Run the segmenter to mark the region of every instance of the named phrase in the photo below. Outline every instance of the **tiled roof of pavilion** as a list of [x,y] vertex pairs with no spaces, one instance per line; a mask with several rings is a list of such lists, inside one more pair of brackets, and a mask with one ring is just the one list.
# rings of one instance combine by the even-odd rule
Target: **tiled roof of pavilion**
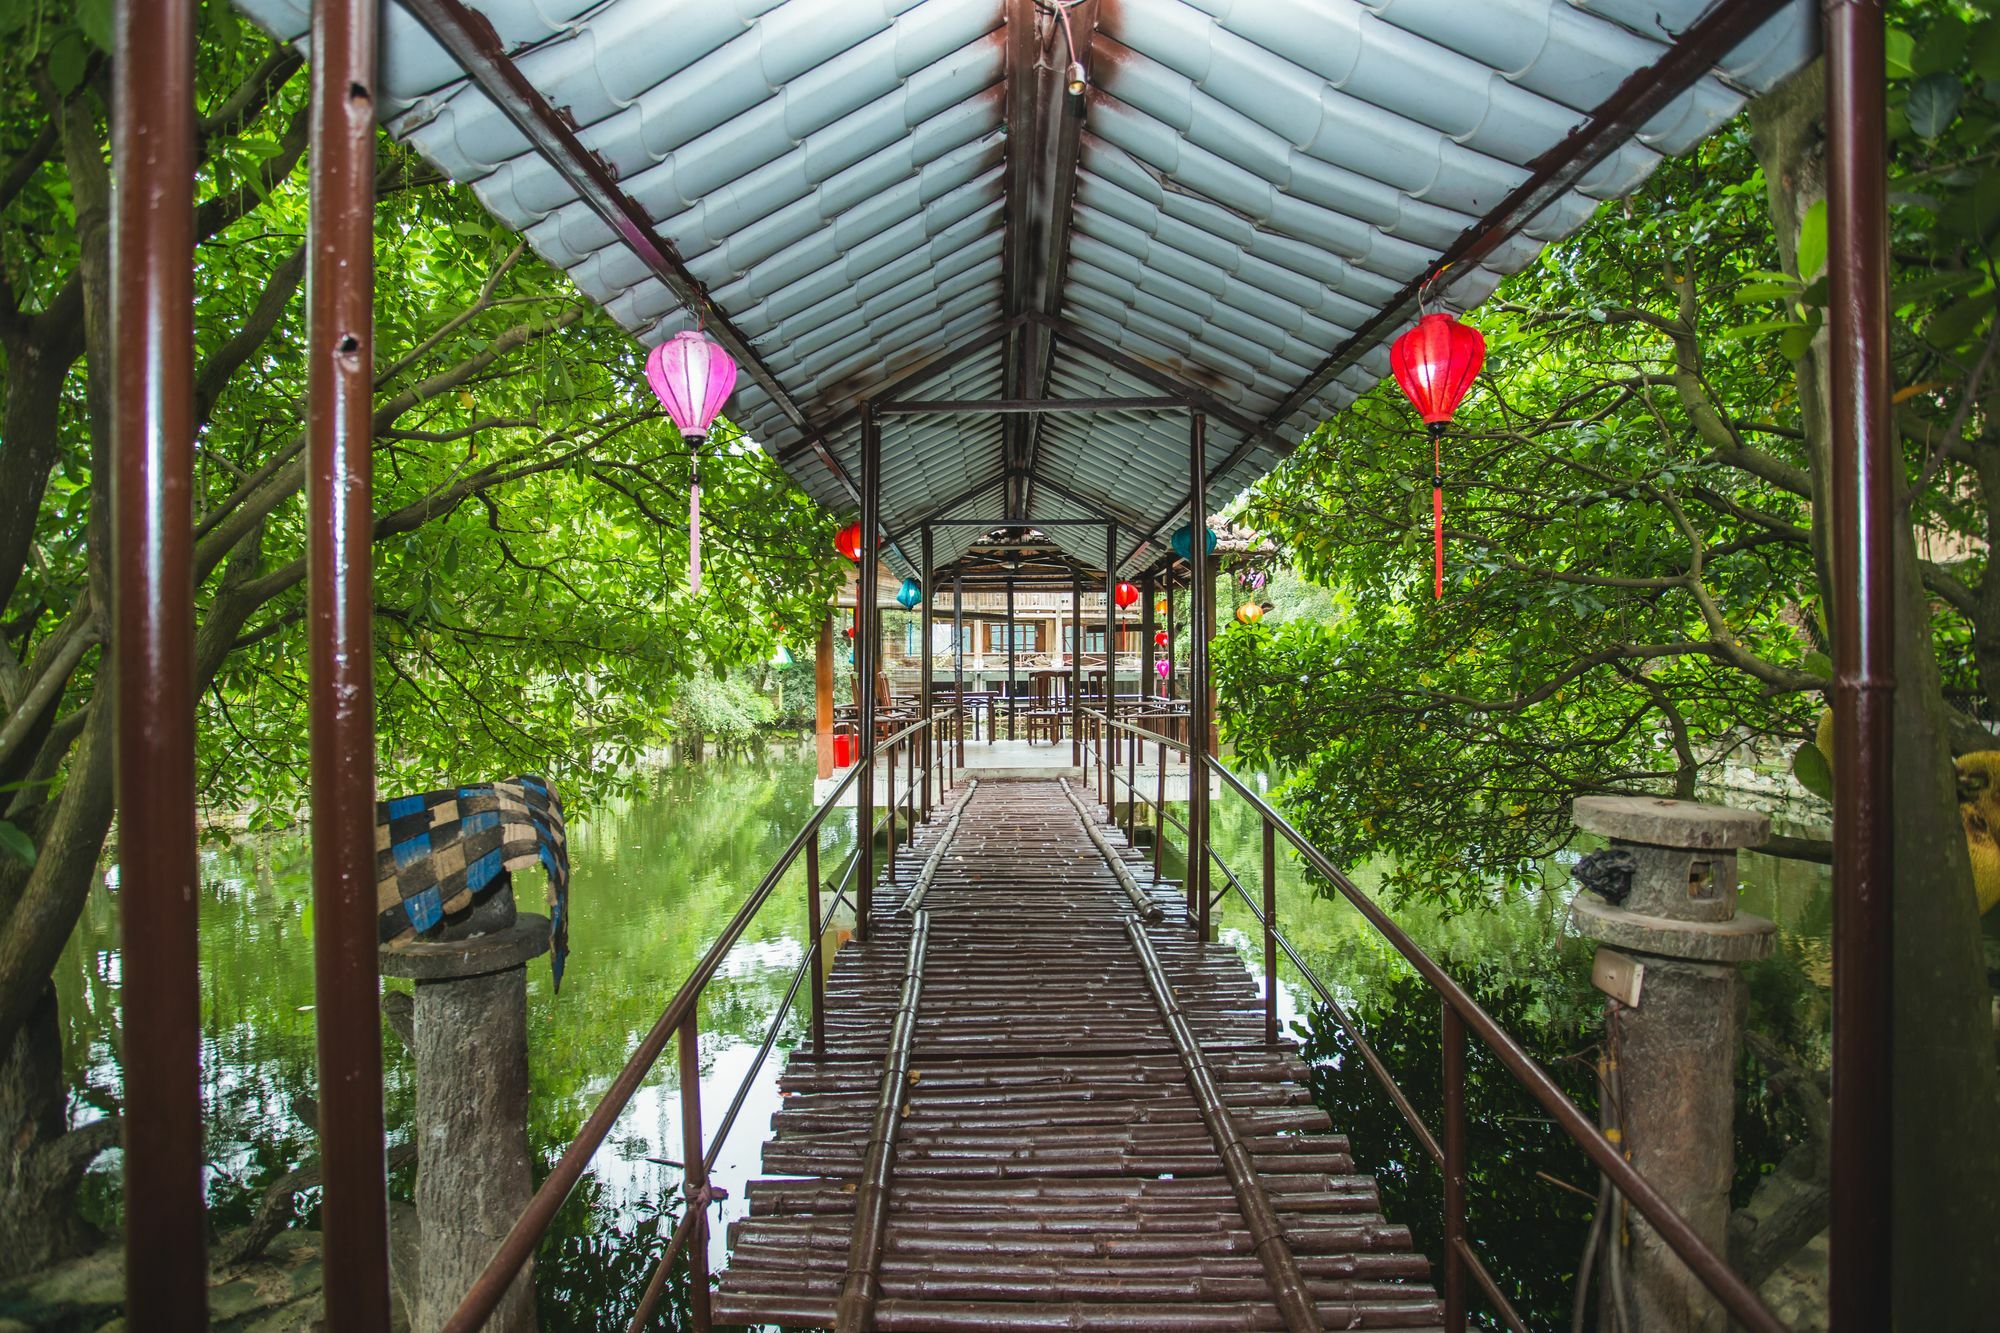
[[[1451,262],[1436,290],[1463,309],[1556,240],[1807,60],[1817,38],[1810,0],[1075,0],[1066,12],[1089,88],[1067,94],[1064,26],[1047,0],[477,0],[393,0],[385,9],[383,110],[393,132],[459,180],[647,345],[691,324],[694,304],[745,368],[730,414],[825,504],[854,508],[862,400],[1188,396],[1207,413],[1211,498],[1225,501],[1387,372],[1387,343],[1410,321],[1417,285]],[[883,526],[906,562],[917,527],[938,518],[1014,521],[1114,516],[1124,570],[1158,560],[1189,499],[1185,413],[889,417],[883,424]],[[308,0],[238,0],[266,28],[287,41],[306,31]],[[1104,564],[1102,529],[1051,527],[1048,535],[1081,561]],[[949,562],[985,529],[936,528],[935,558]]]

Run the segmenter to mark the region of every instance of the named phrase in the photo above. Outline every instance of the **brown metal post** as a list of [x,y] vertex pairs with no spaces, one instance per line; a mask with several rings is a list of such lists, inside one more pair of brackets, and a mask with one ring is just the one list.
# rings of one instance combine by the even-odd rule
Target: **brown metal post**
[[1887,1328],[1891,1325],[1892,1016],[1892,828],[1894,641],[1892,524],[1902,461],[1891,432],[1885,142],[1885,14],[1881,0],[1825,0],[1824,17],[1828,184],[1832,539],[1835,739],[1834,884],[1830,1263],[1829,1324],[1844,1333]]
[[1465,1244],[1465,1128],[1466,1037],[1463,1019],[1447,998],[1442,1005],[1444,1238],[1443,1243],[1443,1292],[1446,1333],[1463,1333],[1467,1326]]
[[1279,1039],[1276,929],[1277,925],[1276,888],[1276,830],[1269,821],[1262,821],[1263,950],[1266,1045],[1276,1047]]
[[868,940],[875,874],[873,853],[876,703],[875,676],[879,663],[879,645],[875,630],[879,615],[876,605],[880,492],[880,435],[873,402],[863,404],[861,473],[862,507],[860,520],[862,553],[858,573],[856,611],[857,684],[860,700],[860,753],[867,770],[857,780],[857,815],[856,940],[864,943]]
[[965,715],[963,585],[962,573],[955,573],[953,586],[954,610],[954,677],[957,702],[956,724],[954,728],[957,765],[962,768],[965,764],[964,731]]
[[677,1042],[677,1051],[682,1113],[685,1208],[700,1211],[692,1224],[688,1242],[689,1308],[693,1327],[703,1333],[711,1328],[709,1276],[709,1241],[706,1211],[707,1174],[700,1097],[700,1059],[697,1017],[698,1006],[691,1006],[681,1026]]
[[1192,485],[1189,512],[1190,621],[1189,836],[1187,883],[1189,921],[1201,938],[1207,939],[1209,922],[1209,802],[1208,775],[1205,761],[1210,724],[1207,639],[1211,628],[1211,562],[1206,548],[1207,518],[1205,455],[1205,417],[1199,413],[1190,414],[1189,463]]
[[831,777],[833,772],[834,680],[834,612],[830,611],[820,627],[815,659],[815,736],[817,777],[823,780]]
[[[1172,593],[1171,582],[1169,582],[1168,593],[1168,607],[1166,619],[1166,626],[1168,633],[1168,657],[1171,662],[1176,640],[1176,618]],[[1177,692],[1174,673],[1170,672],[1164,682],[1164,691],[1166,699],[1170,702],[1175,699]]]
[[390,1306],[376,911],[374,694],[372,676],[372,539],[373,213],[378,5],[370,0],[316,0],[312,30],[308,330],[308,609],[316,1005],[326,1324],[336,1329],[375,1330],[389,1327]]
[[1144,712],[1154,711],[1150,705],[1156,674],[1157,649],[1154,640],[1157,626],[1155,606],[1156,597],[1154,576],[1150,570],[1141,577],[1140,670],[1137,692]]
[[1081,615],[1081,604],[1083,597],[1083,582],[1080,574],[1072,574],[1070,686],[1072,749],[1072,764],[1080,767],[1084,761],[1082,685],[1083,679],[1081,663],[1084,642]]
[[[933,623],[932,600],[933,596],[932,533],[927,524],[922,530],[920,546],[922,567],[921,578],[923,597],[920,624],[921,641],[920,654],[919,717],[927,722],[932,716],[932,683],[933,661],[932,633]],[[932,768],[936,751],[935,738],[930,730],[921,733],[925,757],[921,782],[921,817],[928,820],[932,803]]]
[[1167,826],[1165,815],[1166,773],[1168,758],[1168,747],[1163,742],[1156,745],[1156,786],[1154,844],[1152,851],[1152,882],[1155,886],[1160,882],[1163,850]]
[[821,925],[823,912],[819,868],[819,833],[816,829],[809,838],[805,848],[805,864],[807,883],[807,950],[813,956],[809,974],[810,1025],[810,1048],[814,1058],[825,1058],[824,1010],[825,1006],[823,959],[818,956],[822,937]]
[[[1115,593],[1117,581],[1116,527],[1107,523],[1105,534],[1106,564],[1104,590],[1104,610],[1106,639],[1104,712],[1107,722],[1116,721],[1116,657],[1117,607]],[[1114,771],[1119,753],[1120,735],[1113,727],[1106,727]],[[1116,823],[1115,800],[1116,791],[1114,782],[1107,788],[1107,812]]]
[[116,789],[122,856],[124,1159],[127,1317],[134,1329],[192,1328],[207,1324],[195,789],[192,541],[194,70],[195,5],[189,0],[119,4],[113,105],[113,398],[112,402]]
[[1006,584],[1006,640],[1007,680],[1008,740],[1015,740],[1016,647],[1015,640],[1015,591],[1013,579],[1009,579]]
[[885,875],[889,884],[897,881],[897,797],[896,788],[898,744],[892,742],[887,749],[886,764],[882,766],[886,774],[885,793],[886,819],[886,856]]

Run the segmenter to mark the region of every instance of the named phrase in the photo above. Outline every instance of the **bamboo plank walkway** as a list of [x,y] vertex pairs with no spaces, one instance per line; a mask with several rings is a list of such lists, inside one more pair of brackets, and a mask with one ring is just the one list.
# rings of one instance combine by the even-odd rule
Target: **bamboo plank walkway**
[[718,1323],[891,1330],[1435,1328],[1443,1314],[1406,1229],[1382,1218],[1375,1180],[1355,1171],[1346,1141],[1311,1102],[1295,1051],[1264,1047],[1261,1004],[1249,974],[1228,946],[1198,944],[1185,927],[1175,885],[1150,886],[1150,867],[1111,824],[1089,837],[1082,812],[1098,813],[1086,792],[1073,802],[1058,781],[983,781],[926,824],[896,859],[897,883],[879,892],[871,941],[842,949],[827,985],[827,1058],[795,1055],[780,1083],[784,1097],[762,1165],[773,1178],[749,1183],[750,1215],[732,1227],[732,1257],[714,1304]]

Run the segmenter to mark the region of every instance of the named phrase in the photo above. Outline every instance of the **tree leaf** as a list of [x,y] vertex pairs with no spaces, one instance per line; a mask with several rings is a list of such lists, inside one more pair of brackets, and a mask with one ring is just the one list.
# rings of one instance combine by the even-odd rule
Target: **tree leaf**
[[115,26],[112,0],[78,0],[75,12],[76,22],[87,38],[101,50],[110,53],[115,49]]
[[1914,43],[1909,62],[1912,75],[1926,76],[1956,68],[1966,49],[1969,35],[1966,24],[1956,16],[1946,15],[1936,20],[1920,41]]
[[1975,74],[1986,80],[2000,79],[2000,18],[1989,17],[1980,23],[1973,33],[1968,43],[1971,67]]
[[1823,679],[1831,680],[1833,676],[1833,663],[1826,654],[1816,651],[1805,654],[1802,664],[1804,670]]
[[37,859],[37,851],[29,835],[11,822],[0,819],[0,849],[29,866],[33,866]]
[[1825,756],[1814,742],[1808,741],[1801,744],[1794,753],[1792,766],[1794,775],[1803,787],[1826,800],[1833,800],[1833,773]]
[[1891,78],[1908,77],[1913,73],[1912,63],[1915,43],[1911,35],[1904,29],[1892,27],[1886,32],[1886,72]]
[[1825,199],[1813,203],[1802,218],[1796,250],[1796,260],[1800,279],[1810,280],[1824,267],[1827,255],[1827,208]]
[[1798,361],[1806,355],[1817,329],[1817,325],[1799,325],[1783,333],[1779,343],[1780,353],[1789,360]]
[[1923,76],[1911,87],[1905,110],[1912,131],[1927,142],[1934,142],[1942,135],[1956,117],[1963,100],[1964,85],[1956,75],[1946,72],[1934,72]]
[[47,59],[47,68],[50,79],[59,94],[66,96],[74,91],[81,85],[88,61],[88,51],[82,36],[74,28],[63,31],[52,43]]

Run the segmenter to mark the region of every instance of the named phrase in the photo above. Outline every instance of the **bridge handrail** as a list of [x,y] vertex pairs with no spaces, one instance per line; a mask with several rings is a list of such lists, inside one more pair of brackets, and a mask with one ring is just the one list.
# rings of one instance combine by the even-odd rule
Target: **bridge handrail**
[[[1448,1215],[1456,1204],[1459,1216],[1446,1218],[1447,1266],[1466,1261],[1515,1328],[1523,1325],[1486,1274],[1464,1233],[1462,1181],[1454,1189],[1452,1159],[1462,1153],[1463,1082],[1462,1049],[1464,1029],[1469,1028],[1497,1055],[1505,1068],[1545,1109],[1619,1191],[1637,1209],[1738,1324],[1761,1333],[1786,1333],[1786,1326],[1770,1312],[1756,1293],[1656,1190],[1522,1046],[1453,977],[1280,813],[1213,755],[1202,754],[1203,763],[1257,813],[1265,828],[1282,836],[1311,868],[1321,875],[1408,961],[1439,996],[1445,1005],[1446,1121],[1445,1144],[1435,1155],[1445,1170]],[[1156,732],[1118,721],[1097,710],[1084,710],[1097,726],[1164,747],[1192,756],[1192,746]],[[1434,1142],[1384,1064],[1366,1060],[1429,1152]],[[1291,946],[1276,920],[1258,920],[1324,1000],[1332,995]],[[1160,804],[1142,795],[1134,782],[1126,783],[1131,795],[1161,814]],[[1115,765],[1096,758],[1112,782],[1121,781]],[[1460,1048],[1458,1079],[1452,1077],[1454,1041]],[[1250,895],[1229,875],[1247,902]],[[1085,745],[1086,764],[1095,746]],[[1210,846],[1210,858],[1221,860]]]
[[[472,1333],[483,1326],[531,1256],[594,1156],[674,1035],[690,1025],[703,991],[798,857],[811,845],[815,868],[818,835],[828,816],[863,773],[871,778],[882,756],[887,755],[892,779],[897,749],[953,714],[941,713],[914,722],[878,742],[834,785],[688,975],[614,1079],[445,1324],[442,1333]],[[784,1003],[787,1010],[807,967],[816,957],[820,942],[816,933]],[[699,1209],[692,1199],[674,1238],[677,1243]],[[733,1105],[721,1132],[726,1133],[737,1107]],[[662,1264],[670,1262],[676,1245],[671,1244]],[[819,930],[833,915],[830,906]]]

